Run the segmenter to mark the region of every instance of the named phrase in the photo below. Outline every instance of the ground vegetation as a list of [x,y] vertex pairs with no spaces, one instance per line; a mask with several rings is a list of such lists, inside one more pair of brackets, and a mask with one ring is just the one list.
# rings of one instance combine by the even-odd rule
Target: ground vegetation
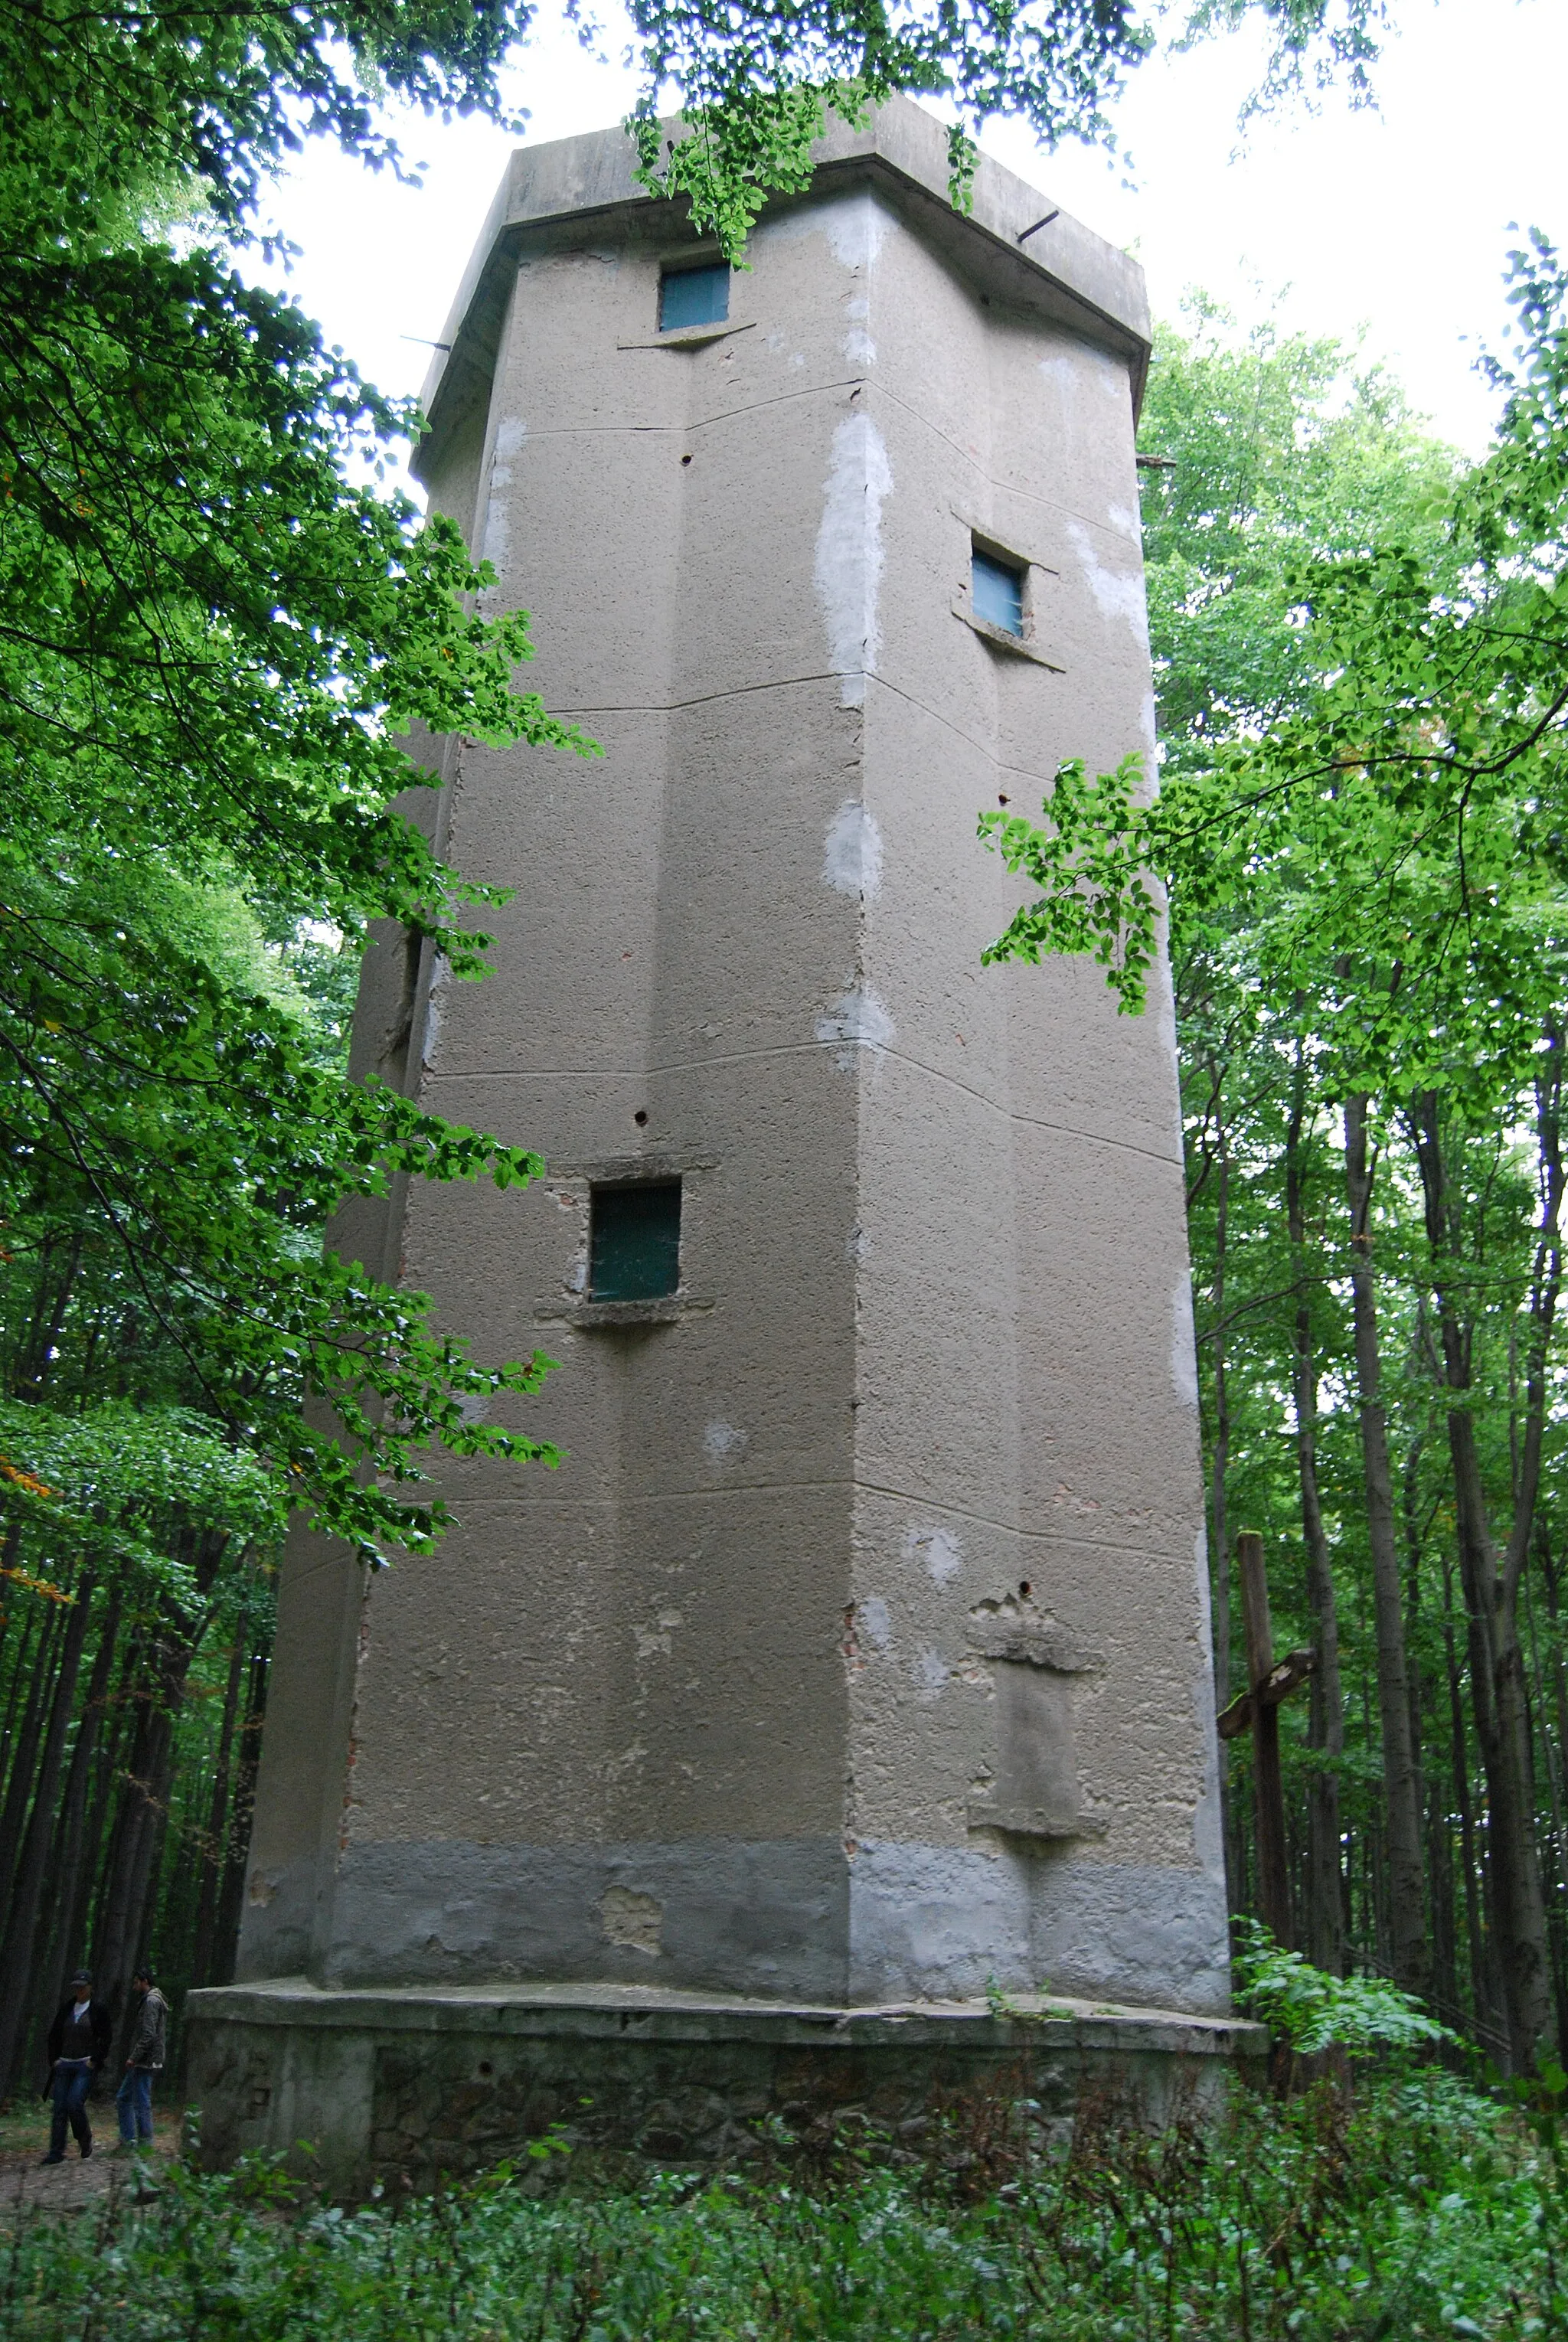
[[110,2329],[134,2342],[198,2333],[255,2342],[298,2337],[450,2337],[482,2342],[670,2337],[879,2337],[879,2342],[956,2342],[983,2335],[1054,2342],[1172,2342],[1183,2336],[1336,2342],[1372,2336],[1526,2337],[1558,2332],[1568,2311],[1559,2132],[1553,2113],[1503,2109],[1446,2074],[1388,2071],[1352,2101],[1325,2083],[1282,2102],[1237,2090],[1226,2112],[1150,2137],[1106,2107],[1086,2110],[1069,2150],[1029,2149],[1009,2115],[976,2107],[957,2114],[920,2160],[866,2133],[812,2164],[776,2137],[753,2171],[588,2172],[564,2149],[428,2198],[386,2191],[358,2208],[330,2206],[274,2166],[252,2163],[222,2178],[166,2170],[146,2195],[129,2188],[71,2221],[13,2212],[0,2270],[0,2312],[8,2333],[42,2342]]

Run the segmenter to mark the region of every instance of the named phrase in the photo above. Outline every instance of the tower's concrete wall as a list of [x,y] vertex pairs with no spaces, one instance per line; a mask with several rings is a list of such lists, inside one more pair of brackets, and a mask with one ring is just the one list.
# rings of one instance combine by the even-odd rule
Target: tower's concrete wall
[[[987,164],[969,222],[946,209],[941,129],[903,105],[829,141],[812,196],[764,215],[722,334],[659,335],[659,265],[697,249],[673,209],[638,195],[618,134],[518,154],[464,289],[428,402],[425,479],[498,573],[497,602],[536,613],[532,686],[604,744],[604,761],[439,746],[443,850],[468,876],[512,886],[487,981],[458,986],[385,941],[367,971],[356,1048],[443,1113],[542,1149],[551,1175],[528,1194],[419,1188],[341,1241],[435,1296],[441,1319],[491,1357],[544,1348],[563,1365],[524,1418],[569,1451],[557,1474],[444,1462],[439,1481],[459,1520],[439,1551],[369,1584],[318,1539],[290,1549],[241,1972],[374,1986],[548,1977],[639,1981],[825,2003],[975,1997],[988,1980],[1199,2011],[1223,2008],[1226,1975],[1173,1022],[1163,976],[1148,1016],[1119,1018],[1094,967],[981,970],[1017,892],[974,839],[975,812],[1004,798],[1034,808],[1066,756],[1103,767],[1153,740],[1133,434],[1147,331],[1137,270],[1064,218],[1018,243],[1045,205]],[[589,1182],[664,1170],[684,1180],[681,1291],[635,1322],[584,1298]],[[1029,565],[1030,639],[1011,647],[972,624],[967,590],[974,535]]]

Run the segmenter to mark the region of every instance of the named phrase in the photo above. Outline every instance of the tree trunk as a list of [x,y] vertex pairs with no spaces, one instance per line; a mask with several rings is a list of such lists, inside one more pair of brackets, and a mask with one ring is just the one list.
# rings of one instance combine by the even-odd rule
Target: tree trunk
[[39,1760],[31,1812],[17,1860],[0,1947],[0,2094],[9,2093],[17,2055],[25,2041],[27,1988],[34,1971],[35,1939],[68,1732],[73,1718],[76,1682],[90,1619],[94,1584],[91,1575],[84,1572],[75,1588],[75,1600],[68,1615],[45,1734]]
[[1395,1979],[1405,1990],[1425,1997],[1433,1987],[1422,1845],[1421,1785],[1411,1725],[1411,1704],[1386,1416],[1383,1402],[1370,1216],[1374,1171],[1367,1149],[1367,1096],[1353,1092],[1344,1103],[1344,1152],[1351,1233],[1350,1262],[1357,1390],[1377,1648],[1377,1687],[1383,1775],[1390,1964]]
[[[1513,1533],[1502,1564],[1493,1539],[1472,1415],[1467,1405],[1452,1405],[1446,1412],[1461,1573],[1471,1631],[1473,1699],[1488,1791],[1488,1857],[1509,2037],[1508,2064],[1514,2074],[1529,2074],[1553,2030],[1553,2016],[1543,1883],[1535,1836],[1530,1730],[1523,1655],[1518,1630],[1518,1583],[1533,1522],[1545,1406],[1545,1348],[1554,1315],[1558,1278],[1557,1230],[1561,1168],[1546,1177],[1532,1311],[1532,1357],[1527,1372],[1526,1413]],[[1444,1385],[1456,1400],[1469,1396],[1472,1346],[1455,1289],[1463,1261],[1458,1208],[1448,1182],[1437,1095],[1427,1091],[1418,1102],[1411,1121],[1421,1170]],[[1555,1102],[1537,1114],[1543,1150],[1555,1152]]]
[[[1213,1383],[1214,1404],[1214,1430],[1211,1459],[1211,1505],[1213,1610],[1213,1658],[1216,1710],[1223,1710],[1231,1698],[1232,1605],[1226,1477],[1230,1436],[1230,1424],[1223,1325],[1229,1186],[1229,1154],[1219,1081],[1214,1086],[1217,1146],[1214,1266],[1211,1289],[1214,1318]],[[1222,1844],[1227,1872],[1227,1898],[1232,1910],[1239,1907],[1240,1873],[1234,1839],[1229,1742],[1216,1744]]]
[[212,1980],[210,1974],[224,1875],[224,1861],[231,1763],[245,1673],[247,1622],[243,1614],[236,1626],[226,1684],[221,1732],[212,1787],[205,1841],[201,1849],[201,1884],[195,1921],[191,1969],[193,1983],[202,1987]]
[[265,1652],[252,1655],[245,1723],[242,1726],[215,1951],[214,1982],[227,1982],[233,1976],[243,1912],[243,1897],[254,1812],[255,1795],[268,1685],[269,1661]]
[[1330,1551],[1323,1519],[1317,1462],[1318,1384],[1306,1258],[1304,1130],[1306,1098],[1304,1056],[1297,1044],[1285,1155],[1287,1223],[1294,1290],[1293,1384],[1298,1480],[1316,1667],[1310,1682],[1309,1747],[1318,1760],[1308,1772],[1305,1949],[1311,1963],[1334,1976],[1343,1976],[1344,1964],[1341,1864],[1340,1764],[1343,1752],[1343,1721],[1336,1604]]
[[85,1946],[79,1940],[80,1915],[85,1901],[87,1797],[103,1735],[103,1722],[115,1656],[123,1600],[122,1588],[115,1585],[99,1628],[99,1639],[61,1804],[59,1822],[50,1857],[49,1885],[55,1909],[32,1999],[32,2031],[40,2047],[42,2032],[61,2000],[69,1971],[85,1957]]
[[50,1615],[44,1626],[29,1686],[25,1708],[10,1753],[10,1769],[4,1807],[0,1811],[0,1897],[9,1903],[19,1847],[27,1816],[37,1767],[39,1746],[53,1685],[55,1646],[60,1631],[60,1606],[50,1604]]

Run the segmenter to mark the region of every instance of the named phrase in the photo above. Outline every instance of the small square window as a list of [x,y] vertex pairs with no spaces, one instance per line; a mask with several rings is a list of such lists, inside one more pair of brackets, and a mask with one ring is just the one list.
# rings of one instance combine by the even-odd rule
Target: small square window
[[593,1188],[591,1201],[589,1299],[595,1301],[620,1302],[657,1298],[674,1294],[678,1287],[681,1204],[681,1182],[674,1180]]
[[661,331],[721,323],[727,319],[731,271],[727,262],[664,272],[660,287],[659,326]]
[[1021,638],[1024,633],[1024,571],[975,547],[973,552],[972,603],[975,618]]

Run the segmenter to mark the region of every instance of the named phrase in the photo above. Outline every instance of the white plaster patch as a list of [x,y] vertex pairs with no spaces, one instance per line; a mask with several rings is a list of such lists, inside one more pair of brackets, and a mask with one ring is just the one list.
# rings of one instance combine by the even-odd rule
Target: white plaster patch
[[923,1693],[934,1696],[949,1681],[951,1671],[934,1646],[922,1646],[912,1670],[916,1687]]
[[645,1626],[634,1625],[633,1629],[638,1659],[644,1659],[654,1656],[672,1656],[672,1633],[684,1623],[683,1615],[676,1611],[668,1610],[659,1613],[654,1624]]
[[1067,529],[1097,606],[1105,618],[1120,618],[1128,626],[1141,652],[1147,656],[1148,646],[1146,600],[1142,575],[1136,568],[1124,573],[1107,567],[1100,561],[1088,529],[1079,520],[1068,519]]
[[704,1448],[710,1461],[716,1465],[744,1451],[749,1437],[745,1431],[720,1419],[707,1424],[704,1435]]
[[834,257],[846,267],[867,268],[877,256],[888,225],[887,216],[870,190],[863,190],[824,207],[824,223]]
[[859,370],[872,368],[876,363],[876,347],[864,327],[852,326],[844,338],[843,352],[846,364],[852,368]]
[[823,875],[825,882],[838,892],[867,900],[874,899],[880,888],[883,862],[883,845],[878,826],[868,808],[858,799],[849,798],[840,807],[826,834]]
[[1200,1402],[1195,1352],[1195,1339],[1190,1277],[1183,1269],[1173,1288],[1172,1306],[1171,1370],[1175,1393],[1183,1406],[1195,1411]]
[[450,965],[444,955],[435,959],[428,994],[420,1057],[421,1067],[427,1072],[432,1067],[438,1044],[443,1016],[444,994],[451,979]]
[[1203,1785],[1194,1805],[1193,1822],[1194,1853],[1202,1867],[1213,1877],[1224,1880],[1223,1816],[1220,1794],[1217,1737],[1213,1729],[1215,1693],[1213,1667],[1211,1587],[1205,1528],[1200,1527],[1194,1536],[1193,1552],[1198,1626],[1196,1661],[1192,1683],[1200,1743],[1203,1752]]
[[841,704],[846,707],[864,706],[866,673],[874,666],[880,646],[878,600],[883,566],[882,506],[894,484],[884,442],[870,416],[858,411],[842,420],[835,432],[815,550],[814,586],[826,632],[831,669],[841,677]]
[[815,1021],[814,1038],[825,1046],[846,1045],[838,1061],[845,1070],[854,1064],[853,1049],[858,1046],[880,1054],[894,1037],[894,1025],[883,1005],[869,988],[855,988],[845,992]]
[[1107,525],[1120,534],[1130,536],[1137,536],[1140,531],[1140,517],[1126,507],[1114,503],[1107,509]]
[[604,1939],[613,1945],[657,1957],[662,1949],[663,1907],[655,1897],[617,1886],[607,1887],[598,1906]]
[[519,452],[526,437],[526,426],[520,417],[504,417],[498,425],[493,450],[487,489],[481,557],[489,560],[499,574],[504,570],[509,547],[509,501],[504,493],[513,484],[512,459]]
[[757,232],[757,241],[794,241],[812,234],[825,235],[834,259],[846,268],[865,268],[874,261],[888,227],[890,218],[869,189],[804,206],[777,220],[764,223]]
[[870,1596],[858,1606],[857,1620],[861,1638],[872,1648],[879,1651],[888,1649],[892,1640],[892,1625],[888,1606],[881,1596]]
[[963,1567],[962,1547],[956,1536],[947,1528],[939,1526],[924,1528],[912,1526],[905,1534],[904,1544],[904,1558],[923,1566],[934,1583],[939,1586],[947,1586]]

